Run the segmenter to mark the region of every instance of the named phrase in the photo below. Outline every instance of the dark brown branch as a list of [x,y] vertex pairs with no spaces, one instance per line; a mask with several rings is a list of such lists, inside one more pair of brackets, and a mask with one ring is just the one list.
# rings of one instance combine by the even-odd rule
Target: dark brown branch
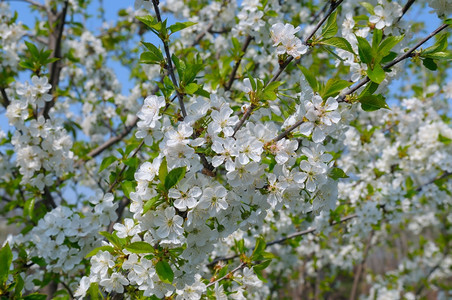
[[248,47],[252,39],[253,38],[249,35],[248,35],[245,40],[244,44],[242,46],[241,50],[242,52],[240,56],[236,62],[233,68],[232,72],[228,81],[225,87],[226,92],[227,91],[230,90],[235,79],[236,74],[239,67],[242,59],[245,54]]
[[[53,49],[53,58],[58,58],[58,60],[52,63],[50,67],[50,78],[49,82],[52,86],[49,92],[53,97],[52,101],[46,102],[45,106],[41,114],[47,119],[49,119],[49,111],[54,105],[56,101],[56,97],[55,92],[58,86],[61,68],[61,63],[60,59],[62,58],[61,53],[61,46],[63,34],[69,2],[70,1],[66,0],[64,3],[63,9],[60,13],[56,18],[57,26],[56,31],[53,31],[49,36],[50,49]],[[54,24],[51,20],[55,18],[55,16],[51,17],[49,16],[49,24],[51,28]]]
[[[164,39],[162,37],[162,41],[164,46],[165,53],[167,60],[168,73],[169,73],[172,82],[175,88],[175,91],[177,95],[179,102],[183,118],[184,116],[184,119],[187,115],[185,108],[185,106],[183,100],[183,96],[179,91],[179,86],[175,76],[174,70],[171,58],[168,42]],[[159,22],[163,22],[162,21],[159,8],[159,1],[157,0],[152,0],[157,19]]]
[[410,8],[415,1],[416,0],[408,0],[406,4],[405,5],[402,10],[402,14],[397,20],[397,22],[399,22]]
[[[129,134],[136,125],[138,122],[138,117],[135,117],[131,125],[127,126],[126,127],[119,135],[112,137],[101,145],[94,149],[89,152],[86,156],[90,159],[94,158],[113,145],[119,142]],[[87,161],[87,159],[79,159],[75,164],[76,167]]]
[[289,133],[299,126],[305,121],[303,119],[298,121],[297,122],[288,128],[283,132],[273,139],[272,142],[276,142],[287,136]]
[[434,183],[435,181],[443,179],[452,175],[452,173],[450,172],[444,172],[443,174],[431,180],[425,184],[424,184],[420,186],[416,189],[416,192],[420,192],[424,186]]
[[359,284],[361,279],[365,264],[370,250],[372,238],[373,238],[374,231],[371,231],[370,235],[366,244],[362,260],[357,269],[354,279],[350,297],[349,299],[351,300],[355,300],[357,295],[358,289]]
[[5,88],[0,88],[0,91],[4,100],[2,104],[6,109],[10,103],[10,101],[6,93],[6,92]]
[[326,14],[324,16],[317,24],[311,33],[304,39],[304,43],[307,44],[308,42],[320,28],[323,24],[335,10],[343,1],[343,0],[336,1],[332,0],[334,1],[330,1],[330,7]]

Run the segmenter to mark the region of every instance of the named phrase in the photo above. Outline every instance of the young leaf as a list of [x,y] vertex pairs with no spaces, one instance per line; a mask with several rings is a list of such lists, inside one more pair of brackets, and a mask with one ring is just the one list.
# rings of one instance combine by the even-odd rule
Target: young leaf
[[385,72],[379,64],[377,64],[372,68],[368,68],[367,73],[368,76],[370,80],[376,83],[379,84],[384,80],[386,75]]
[[160,197],[161,196],[157,195],[146,202],[143,206],[143,211],[142,213],[143,215],[149,211],[155,205],[157,201]]
[[383,40],[378,47],[378,51],[377,52],[379,56],[380,57],[384,57],[389,54],[394,47],[395,46],[401,41],[403,40],[404,36],[405,35],[400,35],[402,36],[390,36]]
[[381,95],[366,95],[358,99],[361,104],[362,109],[365,111],[374,111],[383,108],[389,109],[389,107],[386,102],[384,97]]
[[98,247],[89,252],[85,257],[85,258],[89,258],[95,255],[100,251],[107,251],[111,253],[111,255],[114,251],[114,248],[111,246],[102,246]]
[[326,24],[322,29],[322,36],[324,39],[328,39],[336,35],[338,28],[336,19],[337,17],[337,10],[333,12],[328,19]]
[[101,172],[108,167],[114,162],[118,159],[114,156],[107,156],[109,157],[105,157],[102,161],[99,170],[99,172]]
[[251,257],[252,257],[253,260],[259,260],[261,255],[264,251],[266,247],[266,245],[265,241],[263,237],[258,237],[256,240],[256,244]]
[[372,6],[373,5],[367,2],[359,2],[369,13],[369,14],[373,15],[375,14],[374,11],[374,7]]
[[159,174],[158,174],[160,182],[163,183],[165,182],[165,179],[167,175],[168,171],[167,165],[167,161],[166,157],[164,157],[160,165],[159,170]]
[[198,89],[198,85],[197,84],[192,82],[187,85],[186,85],[184,89],[186,93],[191,95],[195,93]]
[[169,172],[165,179],[164,185],[166,190],[168,190],[177,184],[185,175],[186,171],[186,167],[185,166],[183,167],[175,168]]
[[372,62],[373,54],[374,54],[372,49],[370,45],[367,40],[359,36],[357,36],[358,46],[358,53],[362,62],[366,64],[368,64]]
[[334,78],[330,78],[320,94],[322,98],[326,99],[329,97],[333,97],[339,94],[339,92],[348,87],[353,83],[345,80],[341,80]]
[[162,281],[170,284],[172,283],[174,278],[174,274],[170,266],[167,261],[159,261],[155,266],[156,272],[159,277]]
[[347,178],[349,177],[342,169],[338,168],[332,168],[330,171],[329,175],[332,179],[337,180],[341,178]]
[[300,65],[298,65],[299,68],[302,72],[305,78],[314,92],[318,92],[319,90],[319,84],[317,80],[313,74],[305,67]]
[[332,37],[332,38],[320,40],[320,44],[324,44],[338,48],[350,52],[354,54],[353,48],[352,47],[350,43],[345,39],[341,37]]
[[11,249],[9,245],[9,243],[6,243],[4,247],[0,250],[0,287],[4,285],[7,281],[11,263],[12,263],[12,259],[13,257]]
[[424,66],[430,70],[432,71],[436,71],[437,69],[437,65],[433,59],[429,58],[426,58],[422,60]]
[[130,245],[123,247],[127,250],[133,253],[154,253],[155,251],[154,247],[148,243],[140,241],[132,243]]
[[194,25],[198,23],[187,21],[182,23],[178,22],[168,27],[168,28],[171,32],[171,34],[175,33],[176,32],[182,30],[186,28]]
[[130,193],[134,191],[135,190],[136,184],[134,181],[124,181],[120,183],[125,196],[128,198],[130,198]]

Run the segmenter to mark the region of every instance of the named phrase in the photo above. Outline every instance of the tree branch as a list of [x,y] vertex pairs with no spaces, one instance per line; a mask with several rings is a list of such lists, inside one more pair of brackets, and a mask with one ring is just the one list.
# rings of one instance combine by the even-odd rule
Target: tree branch
[[[322,25],[334,11],[344,0],[334,1],[334,0],[330,2],[330,7],[325,15],[317,24],[314,29],[303,41],[304,44],[308,44],[307,43]],[[282,73],[291,62],[294,58],[291,56],[285,60],[280,66],[277,71],[270,80],[265,86],[266,87],[271,83],[277,80]],[[234,137],[237,131],[242,127],[245,122],[250,116],[252,112],[256,107],[255,105],[251,104],[250,106],[242,117],[238,124],[234,127],[234,134],[231,136]]]
[[4,100],[2,104],[6,109],[10,103],[10,101],[6,93],[6,92],[5,88],[1,87],[3,88],[0,88],[0,91]]
[[[316,228],[313,228],[309,229],[293,233],[282,238],[266,243],[267,247],[275,244],[279,244],[284,242],[287,240],[297,237],[313,233],[318,229]],[[221,261],[226,261],[239,257],[239,255],[235,254],[237,255],[233,255],[225,257],[220,257],[215,259],[206,266],[212,266]],[[357,217],[357,214],[351,214],[351,215],[341,218],[338,222],[334,222],[330,225],[333,226],[339,224],[354,218]]]
[[[184,116],[184,119],[187,115],[185,108],[185,106],[183,100],[183,96],[179,91],[179,86],[177,81],[175,75],[171,59],[171,56],[168,43],[166,40],[162,39],[167,60],[168,72],[170,76],[172,82],[175,88],[175,91],[177,95],[179,102],[183,118]],[[162,21],[159,8],[159,1],[157,0],[152,0],[157,19],[159,22],[163,22]]]
[[[119,173],[116,177],[115,181],[112,183],[107,191],[107,193],[111,193],[112,191],[121,180],[121,177],[127,167],[125,164]],[[144,144],[144,138],[143,140],[137,148],[130,157],[130,158],[135,157],[140,150]]]
[[371,243],[373,237],[374,231],[372,230],[369,237],[367,242],[365,248],[362,260],[357,269],[354,279],[350,297],[349,299],[351,300],[355,300],[357,295],[357,292],[359,284],[364,268],[365,263],[367,259],[369,251],[370,251]]
[[240,65],[242,59],[246,52],[246,50],[248,47],[252,39],[253,38],[249,35],[248,35],[245,40],[244,44],[243,44],[241,49],[242,53],[239,58],[236,62],[233,69],[228,82],[227,83],[225,87],[225,90],[228,91],[230,90],[235,79],[235,76]]
[[[388,69],[407,58],[411,57],[413,52],[418,48],[437,34],[449,26],[448,24],[443,24],[434,31],[429,35],[420,41],[413,47],[405,53],[384,66],[383,65],[383,69]],[[351,88],[347,88],[342,91],[338,96],[337,101],[342,102],[345,100],[346,96],[351,94],[370,81],[369,77],[366,77],[361,80],[354,86]]]
[[222,277],[214,281],[213,281],[206,285],[207,288],[213,285],[215,285],[215,283],[222,281],[222,280],[230,278],[232,274],[245,267],[246,265],[246,263],[242,262],[241,264],[229,272],[229,273]]
[[[50,118],[48,114],[50,110],[54,105],[56,101],[56,97],[54,93],[58,87],[61,68],[61,45],[62,39],[66,18],[69,2],[68,0],[65,0],[63,9],[57,17],[56,20],[58,22],[57,26],[57,30],[52,32],[49,36],[50,49],[53,49],[53,53],[52,57],[59,59],[51,64],[50,68],[50,76],[49,83],[51,84],[51,88],[49,92],[53,97],[52,101],[46,102],[42,114],[46,119]],[[53,23],[50,20],[51,18],[49,17],[49,23]],[[51,28],[54,24],[49,24]]]

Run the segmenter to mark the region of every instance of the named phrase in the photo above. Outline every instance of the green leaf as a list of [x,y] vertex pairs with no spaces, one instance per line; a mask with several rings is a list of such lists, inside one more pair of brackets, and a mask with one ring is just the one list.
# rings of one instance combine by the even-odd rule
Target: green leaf
[[389,109],[389,107],[386,102],[384,97],[381,95],[366,95],[358,99],[361,104],[362,109],[365,111],[374,111],[383,108]]
[[161,61],[162,60],[164,59],[163,55],[160,49],[155,46],[154,44],[145,42],[141,42],[147,49],[157,57],[159,57]]
[[[102,299],[100,298],[101,294],[98,285],[99,284],[94,282],[92,283],[91,283],[89,288],[88,293],[90,297],[91,300],[95,300]],[[101,298],[103,299],[103,297]]]
[[151,15],[146,15],[148,16],[137,16],[136,19],[137,19],[148,27],[151,28],[157,23],[157,19],[156,21]]
[[143,52],[140,56],[140,58],[139,63],[148,64],[160,64],[163,59],[164,58],[160,58],[157,54],[156,56],[155,53],[149,52]]
[[422,57],[425,57],[440,60],[448,60],[452,59],[452,52],[435,52],[433,53],[423,54]]
[[159,277],[162,281],[170,284],[172,283],[174,278],[174,274],[168,262],[163,260],[158,262],[157,263],[155,266],[156,272]]
[[252,257],[252,260],[259,260],[259,259],[261,255],[264,251],[266,247],[266,244],[264,238],[260,236],[256,240],[256,244],[251,257]]
[[28,295],[23,298],[25,300],[46,300],[47,298],[47,296],[46,295],[37,293],[33,293]]
[[374,54],[372,49],[370,45],[367,40],[359,36],[357,36],[358,46],[358,53],[362,62],[366,64],[368,64],[372,62],[373,54]]
[[379,84],[384,80],[386,75],[385,72],[379,64],[377,64],[372,68],[368,68],[367,71],[367,75],[371,81],[372,81]]
[[143,206],[143,211],[142,213],[143,215],[149,211],[155,205],[157,201],[160,197],[160,195],[157,195],[146,202]]
[[95,255],[100,251],[107,251],[113,254],[114,250],[115,249],[111,246],[100,246],[90,251],[85,257],[85,258],[89,258]]
[[39,60],[40,56],[40,52],[37,47],[33,44],[27,41],[25,41],[26,46],[31,55],[33,60]]
[[101,172],[108,167],[114,162],[118,159],[114,156],[107,156],[109,157],[105,157],[102,161],[99,170],[99,172]]
[[438,136],[438,141],[446,145],[449,145],[452,141],[452,139],[451,139],[440,134]]
[[323,99],[327,99],[329,97],[333,97],[339,94],[339,92],[353,84],[349,81],[332,78],[331,79],[330,78],[320,94]]
[[167,162],[167,161],[166,157],[164,157],[160,165],[159,170],[159,174],[158,174],[160,182],[164,183],[165,181],[165,179],[168,173]]
[[346,178],[350,177],[341,169],[336,167],[331,169],[329,175],[332,179],[337,180],[341,178]]
[[400,35],[402,36],[390,36],[383,40],[378,47],[378,51],[377,52],[379,57],[384,57],[389,54],[394,47],[395,46],[401,41],[403,40],[404,36],[405,35]]
[[124,247],[124,248],[133,253],[155,253],[155,250],[153,246],[148,243],[142,241],[138,241],[138,242],[131,243],[130,245]]
[[369,82],[361,93],[360,96],[361,97],[365,95],[372,95],[378,88],[379,84],[378,84],[374,82],[370,82],[370,84]]
[[34,214],[35,202],[35,197],[30,197],[26,202],[24,206],[24,215],[29,216],[31,220],[32,219],[33,219]]
[[24,281],[22,277],[21,277],[18,273],[16,277],[15,275],[16,284],[17,283],[15,287],[15,292],[14,292],[16,299],[20,299],[21,297],[24,286]]
[[175,168],[169,172],[165,179],[164,186],[167,191],[178,183],[185,175],[186,171],[186,167],[185,166],[183,167]]
[[373,32],[372,41],[372,49],[376,50],[381,41],[383,37],[383,31],[376,28],[375,28]]
[[247,75],[251,85],[253,91],[256,91],[257,87],[256,82],[249,72],[247,70]]
[[424,66],[430,70],[432,71],[436,71],[437,69],[437,65],[433,59],[429,58],[426,58],[422,60]]
[[375,14],[374,12],[374,8],[370,3],[366,2],[359,2],[369,13],[369,14],[373,15]]
[[191,95],[195,93],[198,89],[198,85],[197,84],[192,82],[193,83],[191,83],[187,85],[186,85],[184,89],[186,93]]
[[300,69],[311,87],[314,92],[318,92],[319,90],[319,84],[317,80],[313,74],[305,67],[300,65],[297,65],[299,69]]
[[345,39],[341,37],[330,37],[332,38],[321,40],[320,42],[321,44],[325,44],[331,46],[350,52],[354,54],[353,48],[352,47],[350,43]]
[[120,183],[125,196],[128,198],[130,198],[130,193],[134,191],[136,187],[136,183],[133,181],[124,181]]
[[0,287],[4,285],[7,281],[9,272],[13,257],[11,249],[9,245],[9,243],[6,243],[4,247],[0,250]]
[[124,243],[124,239],[122,239],[116,236],[116,234],[112,234],[106,231],[102,231],[98,233],[103,236],[116,247],[121,249]]
[[434,45],[431,46],[423,50],[422,53],[424,54],[428,53],[441,52],[447,49],[448,43],[447,44],[448,33],[443,33],[439,35],[438,35],[437,39]]
[[178,31],[182,30],[186,28],[194,25],[198,23],[187,21],[182,23],[178,22],[168,27],[169,30],[171,30],[171,34],[172,34]]
[[258,264],[253,266],[253,270],[255,274],[256,274],[258,278],[264,282],[268,282],[267,281],[264,277],[263,278],[262,271],[268,267],[271,262],[271,260],[266,260]]
[[326,24],[325,25],[322,29],[322,36],[324,39],[328,39],[336,35],[338,28],[336,19],[337,17],[337,10],[333,12],[328,19]]

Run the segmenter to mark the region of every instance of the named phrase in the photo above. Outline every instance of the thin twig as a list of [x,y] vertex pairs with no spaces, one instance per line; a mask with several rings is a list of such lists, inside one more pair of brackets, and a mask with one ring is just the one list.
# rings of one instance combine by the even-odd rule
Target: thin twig
[[230,90],[235,79],[235,76],[240,65],[242,59],[245,54],[248,47],[252,39],[253,38],[249,35],[248,35],[245,40],[244,44],[242,46],[241,50],[242,52],[240,56],[236,62],[233,68],[232,72],[228,81],[225,87],[226,92],[227,91]]
[[337,1],[331,1],[330,7],[326,14],[324,16],[317,24],[310,34],[304,39],[304,43],[307,44],[308,42],[320,28],[323,24],[335,10],[343,1],[344,0],[341,0]]
[[222,277],[214,281],[213,281],[206,285],[207,288],[213,285],[215,285],[215,283],[219,282],[225,279],[230,278],[232,274],[245,267],[246,265],[247,264],[242,262],[241,264],[229,272],[229,273]]
[[[162,39],[167,60],[168,73],[169,73],[171,80],[175,88],[175,91],[177,95],[179,102],[183,118],[184,116],[184,119],[187,115],[185,108],[185,106],[183,100],[183,96],[179,91],[179,86],[174,72],[173,65],[171,60],[171,56],[168,43],[166,40]],[[159,1],[157,0],[152,0],[157,19],[159,22],[163,22],[162,21],[159,8]]]
[[[282,243],[286,241],[287,240],[297,237],[313,233],[317,230],[316,228],[312,228],[310,229],[305,230],[297,232],[296,232],[285,237],[266,243],[266,247],[276,244]],[[221,261],[226,261],[239,257],[239,255],[235,254],[237,255],[233,255],[224,257],[220,257],[215,259],[206,266],[211,266]],[[357,217],[357,214],[351,214],[351,215],[341,218],[338,222],[334,222],[330,225],[332,226],[336,225],[354,218]]]
[[440,180],[452,175],[452,173],[450,172],[444,172],[443,174],[435,178],[424,184],[420,186],[416,189],[416,192],[420,192],[424,186],[431,184],[438,180]]
[[[20,2],[25,2],[31,4],[31,5],[41,9],[46,9],[45,5],[41,4],[41,3],[30,0],[7,0],[7,2],[11,2],[15,1]],[[2,0],[4,1],[6,0]]]
[[361,279],[364,268],[370,249],[374,231],[372,230],[369,237],[365,247],[362,260],[357,269],[354,279],[350,297],[349,299],[351,300],[355,300],[357,295],[358,289],[359,284]]
[[404,7],[403,7],[402,11],[402,15],[397,19],[397,23],[398,23],[410,8],[415,1],[416,0],[408,0]]
[[[449,26],[448,24],[443,24],[434,31],[429,35],[420,41],[413,47],[405,53],[384,66],[383,65],[383,69],[388,69],[407,58],[411,57],[413,52],[422,45],[429,40],[434,36]],[[366,77],[361,80],[354,86],[351,88],[347,88],[342,91],[338,96],[337,101],[342,102],[345,100],[346,96],[351,94],[370,81],[369,77]]]
[[[120,181],[121,179],[121,177],[127,167],[128,166],[124,164],[123,168],[121,170],[117,176],[116,177],[115,181],[112,183],[107,191],[107,193],[113,192],[112,191]],[[144,139],[133,153],[130,158],[135,157],[140,150],[144,144]]]

